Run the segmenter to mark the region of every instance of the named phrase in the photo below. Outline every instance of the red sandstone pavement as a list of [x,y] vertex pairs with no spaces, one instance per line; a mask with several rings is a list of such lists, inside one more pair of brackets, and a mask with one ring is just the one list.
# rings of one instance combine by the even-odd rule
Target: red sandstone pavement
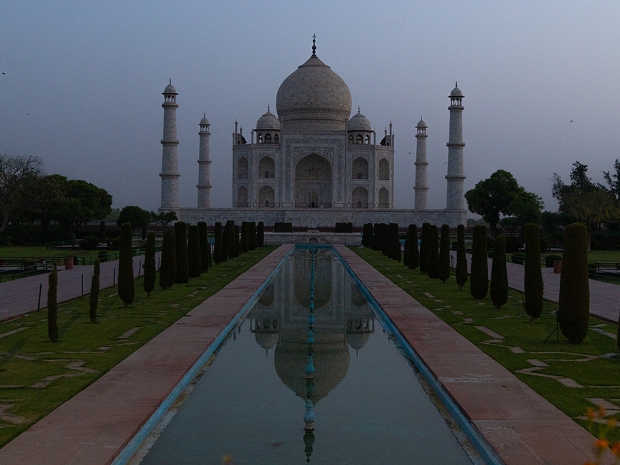
[[[582,465],[592,456],[593,436],[467,340],[349,249],[339,245],[334,246],[392,320],[435,377],[474,426],[482,435],[506,465]],[[614,463],[609,453],[607,459],[604,463]]]
[[192,310],[186,315],[104,375],[97,381],[65,403],[34,425],[0,450],[0,465],[83,465],[110,464],[150,417],[184,376],[265,280],[293,245],[283,245],[234,281]]
[[[132,438],[267,277],[292,246],[286,245],[279,248],[258,264],[193,310],[83,391],[41,420],[0,450],[0,465],[24,464],[45,465],[110,464]],[[594,438],[582,428],[481,351],[347,248],[343,246],[335,247],[362,281],[464,414],[484,437],[506,465],[581,465],[590,457]]]

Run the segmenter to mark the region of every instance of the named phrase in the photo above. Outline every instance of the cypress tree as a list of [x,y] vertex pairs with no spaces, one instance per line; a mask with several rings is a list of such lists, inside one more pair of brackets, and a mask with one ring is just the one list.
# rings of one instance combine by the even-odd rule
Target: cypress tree
[[180,283],[187,283],[189,280],[188,247],[187,240],[187,223],[180,221],[175,223],[175,239],[176,265],[177,265],[175,282]]
[[241,252],[241,245],[240,230],[240,226],[235,225],[234,227],[234,231],[235,231],[233,239],[234,249],[234,256],[235,258],[239,256]]
[[379,238],[380,230],[379,223],[375,223],[374,222],[373,227],[372,245],[371,248],[377,252],[380,248],[379,242]]
[[262,221],[258,223],[257,238],[257,246],[259,247],[263,247],[264,245],[264,221],[263,223]]
[[459,290],[462,290],[463,285],[467,282],[468,277],[467,268],[467,263],[465,243],[465,229],[463,224],[457,226],[457,241],[456,264],[456,268],[455,272],[457,284],[459,286]]
[[209,260],[210,250],[210,245],[208,241],[207,226],[206,222],[198,222],[199,239],[201,264],[201,272],[207,272],[210,266]]
[[411,240],[412,242],[410,227],[411,225],[408,226],[405,242],[404,245],[403,260],[403,264],[407,267],[409,267],[409,264],[411,252]]
[[244,253],[248,252],[249,248],[249,223],[244,221],[241,226],[241,249],[242,253]]
[[543,305],[543,299],[544,285],[541,268],[540,242],[539,237],[538,225],[531,223],[527,223],[524,228],[525,240],[524,286],[524,291],[525,295],[523,303],[527,314],[531,317],[531,321],[541,316]]
[[164,231],[161,260],[160,265],[160,287],[165,290],[167,290],[171,288],[176,279],[176,239],[173,229],[169,228]]
[[382,254],[388,257],[390,257],[390,245],[389,228],[389,224],[381,223],[381,248]]
[[201,251],[200,246],[199,229],[197,225],[190,225],[188,231],[188,271],[189,277],[200,277],[202,269],[201,258]]
[[98,300],[100,285],[100,262],[98,256],[94,262],[94,266],[93,275],[91,279],[91,284],[89,300],[89,316],[92,323],[95,323],[97,316]]
[[487,230],[485,225],[477,225],[473,227],[472,250],[471,272],[470,283],[470,291],[473,298],[480,299],[485,298],[488,291],[488,272],[487,249]]
[[223,252],[222,253],[222,262],[226,262],[230,258],[232,258],[232,254],[231,251],[232,247],[233,231],[233,226],[234,224],[232,220],[228,220],[225,225],[222,237]]
[[143,267],[144,271],[143,286],[143,290],[147,293],[147,297],[150,297],[150,293],[155,287],[156,274],[155,253],[155,233],[150,231],[147,235],[147,239],[145,247],[145,259]]
[[58,342],[58,328],[57,319],[58,315],[57,294],[57,271],[55,266],[48,278],[48,293],[47,297],[48,319],[48,333],[49,339],[53,342]]
[[565,228],[564,235],[564,246],[562,270],[560,278],[560,288],[557,318],[563,335],[572,343],[581,343],[587,334],[589,319],[589,281],[587,257],[588,244],[587,237],[587,227],[581,223],[573,223]]
[[[256,223],[254,222],[250,222],[249,225],[249,238],[250,240],[249,245],[249,249],[251,250],[255,250],[257,246],[257,240]],[[292,223],[290,223],[290,228],[292,233]]]
[[397,223],[391,223],[388,225],[389,243],[389,257],[400,262],[401,260],[401,249],[399,237],[399,231]]
[[441,228],[440,253],[439,251],[439,279],[445,283],[450,276],[450,232],[448,224],[443,224]]
[[426,274],[428,273],[428,264],[429,260],[428,249],[428,242],[429,238],[428,236],[430,224],[428,223],[423,223],[422,228],[420,247],[419,258],[420,256],[420,261],[419,265],[421,273]]
[[118,293],[126,308],[133,303],[135,295],[135,286],[133,270],[132,237],[132,225],[128,223],[121,224],[121,230],[119,242],[119,259],[118,282]]
[[506,237],[500,234],[496,236],[494,243],[491,276],[490,295],[493,305],[498,309],[508,301],[508,280],[506,264]]
[[428,261],[428,276],[435,279],[439,277],[439,238],[438,229],[436,225],[429,225],[428,232],[428,243],[427,247]]
[[408,265],[410,269],[414,269],[418,267],[420,262],[418,247],[417,226],[414,224],[412,224],[408,227],[411,232],[412,239],[410,247],[410,256]]
[[216,222],[214,229],[214,242],[213,259],[214,263],[218,265],[222,262],[223,250],[223,241],[222,226],[220,222]]

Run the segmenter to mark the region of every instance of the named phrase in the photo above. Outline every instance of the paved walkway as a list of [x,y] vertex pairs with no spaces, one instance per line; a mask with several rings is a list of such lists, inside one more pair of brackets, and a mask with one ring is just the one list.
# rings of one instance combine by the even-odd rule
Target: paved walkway
[[[41,288],[40,308],[47,307],[48,273],[37,275],[0,283],[0,322],[20,316],[37,310],[39,303],[39,292]],[[77,265],[71,270],[67,270],[62,266],[58,267],[58,302],[63,302],[90,293],[91,281],[94,269],[93,265]],[[118,280],[118,260],[101,263],[100,268],[100,288],[112,287]],[[133,260],[134,276],[142,275],[143,271],[140,265],[144,263],[144,256],[135,256]],[[162,253],[157,251],[156,258],[156,263]]]

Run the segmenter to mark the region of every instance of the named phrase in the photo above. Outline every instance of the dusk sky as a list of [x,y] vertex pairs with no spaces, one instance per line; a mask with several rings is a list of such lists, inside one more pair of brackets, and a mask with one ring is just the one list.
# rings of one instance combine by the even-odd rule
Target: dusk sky
[[359,105],[380,138],[391,120],[395,134],[395,208],[414,208],[415,125],[422,115],[428,126],[429,208],[445,208],[449,94],[457,81],[464,95],[465,191],[500,168],[511,172],[522,186],[542,197],[548,210],[556,211],[557,203],[551,196],[551,177],[555,171],[567,182],[571,166],[576,160],[588,165],[593,180],[602,182],[602,170],[611,170],[617,157],[620,128],[620,5],[619,1],[414,1],[410,0],[293,2],[289,1],[69,1],[1,0],[0,11],[0,153],[40,156],[46,172],[88,181],[106,189],[113,197],[113,207],[136,205],[155,211],[160,204],[163,103],[162,91],[170,78],[176,87],[181,207],[196,207],[198,171],[198,123],[205,112],[210,124],[212,207],[231,207],[231,136],[236,118],[248,136],[269,104],[274,114],[276,93],[283,80],[311,56],[312,34],[317,35],[317,55],[349,85],[355,114]]

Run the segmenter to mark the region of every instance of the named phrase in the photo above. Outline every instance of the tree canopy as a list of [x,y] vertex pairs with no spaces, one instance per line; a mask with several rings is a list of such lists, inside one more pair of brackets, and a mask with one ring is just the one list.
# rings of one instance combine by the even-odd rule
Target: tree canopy
[[120,212],[118,220],[117,218],[117,223],[119,227],[125,223],[130,223],[132,226],[132,233],[138,228],[146,229],[152,220],[152,214],[148,211],[141,208],[137,206],[125,206]]
[[25,196],[23,190],[25,185],[34,179],[38,179],[42,174],[42,163],[39,158],[32,156],[12,156],[5,154],[0,154],[0,211],[2,218],[0,225],[0,232],[4,231],[9,221],[14,213],[19,207]]
[[497,226],[502,216],[514,216],[519,225],[524,225],[528,222],[539,222],[542,209],[544,205],[540,197],[525,190],[516,180],[511,173],[504,170],[498,170],[487,179],[478,182],[474,188],[464,194],[470,211],[480,215],[490,225],[491,233],[494,238],[497,234]]

